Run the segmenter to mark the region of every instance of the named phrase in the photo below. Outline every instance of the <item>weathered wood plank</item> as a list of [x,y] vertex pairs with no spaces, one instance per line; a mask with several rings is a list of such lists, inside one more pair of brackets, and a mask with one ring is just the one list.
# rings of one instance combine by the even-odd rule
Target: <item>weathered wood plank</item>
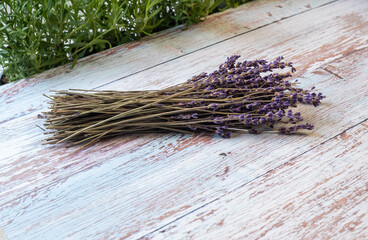
[[[229,140],[224,140],[208,136],[154,135],[143,137],[125,137],[105,142],[81,152],[75,152],[75,148],[66,150],[55,147],[46,148],[39,145],[42,136],[36,130],[30,130],[30,126],[40,121],[31,116],[16,119],[3,125],[9,135],[3,134],[0,142],[6,156],[1,161],[1,181],[0,212],[2,221],[0,223],[11,238],[23,233],[29,238],[47,236],[100,238],[104,236],[120,237],[128,235],[132,238],[141,236],[178,217],[256,177],[295,156],[362,120],[366,115],[367,97],[364,93],[367,89],[360,77],[368,75],[365,67],[367,56],[366,50],[353,55],[352,59],[363,59],[363,65],[352,64],[349,71],[361,75],[345,81],[346,89],[341,89],[342,80],[323,71],[307,72],[302,77],[311,81],[305,85],[317,84],[329,97],[331,105],[325,105],[318,112],[324,112],[324,116],[315,116],[311,111],[307,118],[314,122],[319,121],[316,132],[308,137],[292,136],[242,136]],[[288,24],[291,29],[282,41],[281,35],[276,38],[279,43],[286,42],[283,46],[276,45],[271,47],[267,56],[273,56],[272,50],[281,52],[290,44],[309,45],[301,50],[295,49],[293,60],[306,62],[304,68],[314,68],[334,58],[363,47],[366,40],[366,18],[361,16],[366,10],[364,1],[343,1],[334,6],[333,10],[322,8],[316,13],[309,12],[294,18],[295,23],[285,20],[276,27],[267,31],[285,31]],[[331,35],[329,40],[317,38],[318,34],[312,35],[312,44],[303,34],[303,29],[292,29],[300,23],[324,15],[330,16],[317,21],[324,21],[324,27],[314,22],[306,28],[313,28],[323,36]],[[220,52],[221,48],[214,48],[205,53],[211,53],[207,64],[218,64],[213,58],[219,58],[228,54]],[[249,33],[248,41],[262,41],[254,46],[265,50],[269,42]],[[344,99],[345,107],[337,108],[333,103],[339,101],[341,96],[345,96],[347,89],[355,92]],[[246,38],[236,41],[231,41],[226,48],[233,52]],[[351,24],[348,15],[361,17],[358,27]],[[143,79],[152,76],[158,79],[163,72],[148,71]],[[170,84],[168,80],[155,83],[149,83],[143,87]],[[133,79],[118,84],[129,88]],[[177,68],[177,73],[186,74],[187,68]],[[230,152],[226,157],[219,155],[225,149]],[[186,65],[187,60],[169,66]],[[261,146],[268,144],[270,148],[265,152]],[[344,44],[335,43],[335,49],[331,42],[341,40]],[[328,120],[344,118],[336,123]],[[258,50],[249,55],[261,54]],[[238,51],[247,52],[246,48],[242,48]],[[267,34],[260,29],[258,34]],[[342,31],[341,35],[333,31]],[[335,20],[340,17],[346,20]],[[92,225],[95,232],[90,231]],[[295,37],[291,40],[285,39]]]
[[306,153],[271,171],[254,181],[237,189],[229,194],[178,220],[143,239],[266,239],[368,239],[368,140],[368,120],[360,124]]
[[[75,68],[71,70],[69,65],[59,67],[18,82],[0,86],[0,123],[44,109],[46,101],[42,94],[47,93],[51,90],[75,88],[95,88],[144,70],[186,55],[235,36],[305,11],[311,10],[325,4],[336,1],[334,0],[280,0],[274,1],[259,0],[243,5],[236,9],[231,9],[224,12],[212,15],[204,22],[196,25],[187,30],[183,31],[184,27],[179,27],[133,42],[119,46],[104,52],[87,57],[79,61]],[[145,85],[152,89],[158,87]],[[136,77],[133,86],[138,81]],[[123,89],[130,89],[126,85]]]
[[[43,157],[33,165],[28,177],[34,186],[40,186],[39,179],[32,177],[38,173],[40,178],[51,173],[56,177],[71,168],[75,170],[83,164],[86,170],[67,178],[54,179],[54,183],[28,193],[17,199],[0,206],[1,224],[11,239],[21,236],[28,239],[52,237],[56,239],[69,237],[95,239],[107,237],[133,239],[144,235],[180,217],[258,177],[295,157],[366,118],[368,114],[368,85],[360,78],[368,76],[368,71],[365,67],[368,61],[368,49],[350,55],[338,64],[330,64],[341,69],[346,68],[345,72],[349,78],[342,80],[321,70],[305,74],[302,78],[307,78],[320,86],[328,97],[326,104],[319,109],[319,114],[309,111],[305,117],[317,123],[317,129],[313,134],[305,136],[255,135],[243,135],[229,140],[200,136],[192,138],[188,136],[170,135],[130,139],[122,138],[126,142],[120,143],[111,141],[87,150],[87,154],[81,152],[76,159],[72,156],[59,160],[52,155],[48,160]],[[96,167],[96,159],[102,163]],[[134,149],[129,146],[141,146]],[[347,62],[355,64],[347,66]],[[12,176],[23,177],[16,174]]]
[[0,227],[0,240],[8,240],[8,239],[5,234]]
[[[162,66],[164,72],[147,71],[146,75],[140,75],[141,79],[153,78],[155,82],[146,81],[146,86],[168,85],[171,81],[165,80],[157,83],[165,73],[169,73],[170,77],[176,81],[184,81],[175,79],[175,74],[186,74],[188,71],[190,75],[200,72],[200,68],[206,68],[205,64],[213,65],[218,64],[226,53],[218,51],[226,46],[229,52],[235,51],[241,44],[245,45],[238,52],[247,52],[249,47],[249,55],[258,54],[260,50],[254,53],[256,49],[266,49],[270,42],[264,37],[269,31],[281,32],[290,27],[295,31],[289,31],[285,41],[285,33],[275,38],[279,41],[267,51],[271,52],[281,53],[291,45],[299,44],[308,46],[302,49],[295,49],[292,59],[298,63],[301,62],[302,72],[307,68],[314,68],[313,64],[317,66],[332,58],[335,58],[355,49],[363,47],[368,38],[367,19],[360,19],[359,28],[351,23],[351,18],[359,18],[366,11],[364,1],[345,1],[332,8],[327,7],[319,9],[316,13],[308,12],[289,21],[286,20],[276,26],[271,26],[260,29],[238,40],[233,39],[228,46],[220,45],[218,49],[209,49],[207,53],[216,52],[205,63],[201,63],[194,59],[185,59]],[[62,179],[72,173],[78,172],[99,162],[98,158],[94,159],[89,156],[95,152],[100,152],[99,148],[104,149],[104,144],[100,145],[81,154],[72,154],[76,149],[64,150],[64,149],[41,146],[42,132],[35,124],[42,125],[42,121],[33,116],[27,116],[14,120],[10,123],[2,125],[5,130],[0,137],[0,149],[4,149],[2,153],[2,163],[1,174],[4,180],[2,190],[6,199],[13,199],[11,192],[17,192],[17,186],[22,186],[22,190],[17,194],[27,192],[26,189],[44,186],[44,184],[38,185],[33,185],[35,181],[50,179]],[[147,140],[139,137],[136,142],[127,137],[127,147],[133,149],[137,146],[144,146]],[[111,89],[118,88],[117,85],[127,88],[133,86],[136,79],[132,77],[116,85],[107,87]],[[304,28],[295,29],[296,27],[309,19],[319,19]],[[46,171],[42,176],[37,175],[29,176],[22,174],[22,170],[28,172]],[[309,28],[314,29],[315,33],[306,39],[304,31]],[[113,144],[117,148],[124,148],[118,139],[107,145]],[[65,169],[64,163],[69,164],[75,162],[74,168]],[[135,85],[144,88],[143,80]],[[255,42],[255,49],[250,48],[250,42]],[[163,140],[162,145],[170,143],[171,139],[167,139],[168,143]],[[52,162],[46,161],[48,159],[56,159]],[[334,41],[343,40],[343,44]],[[116,154],[111,151],[111,158]],[[324,18],[317,18],[317,16],[327,16]],[[330,36],[330,40],[325,40],[327,36]],[[119,154],[123,150],[116,149]],[[211,60],[217,57],[218,61]],[[175,136],[173,142],[178,140]],[[90,160],[80,161],[85,158]],[[335,19],[346,19],[341,21]],[[330,33],[325,29],[330,29]],[[180,68],[181,64],[185,67]],[[323,26],[320,21],[324,22]],[[288,41],[291,37],[292,41]],[[246,45],[245,41],[249,41]]]

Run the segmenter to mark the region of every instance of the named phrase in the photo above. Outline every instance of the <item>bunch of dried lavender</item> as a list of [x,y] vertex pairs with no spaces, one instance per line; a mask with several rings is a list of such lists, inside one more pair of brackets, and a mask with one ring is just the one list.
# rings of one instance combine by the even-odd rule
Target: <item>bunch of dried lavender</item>
[[72,145],[83,143],[93,143],[103,138],[128,133],[155,132],[172,131],[186,133],[197,131],[215,132],[222,137],[229,139],[231,132],[238,131],[253,133],[264,131],[276,131],[286,134],[295,132],[302,129],[310,130],[314,128],[310,123],[301,124],[302,118],[300,112],[293,112],[290,108],[296,107],[298,102],[318,106],[324,97],[321,93],[316,94],[313,90],[306,90],[297,87],[295,82],[291,82],[286,79],[292,76],[290,72],[283,73],[279,69],[289,68],[292,72],[296,71],[291,62],[284,62],[282,56],[271,62],[263,60],[236,62],[240,56],[236,55],[228,58],[226,62],[220,65],[218,69],[210,74],[202,73],[181,84],[161,90],[149,91],[88,91],[84,90],[56,91],[55,95],[49,97],[51,101],[50,111],[45,113],[47,119],[45,125],[49,131],[45,134],[52,134],[45,142],[54,143],[68,142]]

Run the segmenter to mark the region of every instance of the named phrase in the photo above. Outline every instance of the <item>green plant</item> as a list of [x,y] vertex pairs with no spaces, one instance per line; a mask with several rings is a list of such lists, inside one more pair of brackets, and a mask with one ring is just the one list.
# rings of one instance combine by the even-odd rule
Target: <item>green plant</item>
[[69,0],[0,0],[0,64],[4,69],[4,73],[10,81],[24,78],[36,73],[70,62],[76,63],[80,58],[118,45],[167,28],[182,24],[190,25],[199,22],[212,12],[223,10],[230,7],[234,7],[248,0],[185,0],[179,1],[167,0]]

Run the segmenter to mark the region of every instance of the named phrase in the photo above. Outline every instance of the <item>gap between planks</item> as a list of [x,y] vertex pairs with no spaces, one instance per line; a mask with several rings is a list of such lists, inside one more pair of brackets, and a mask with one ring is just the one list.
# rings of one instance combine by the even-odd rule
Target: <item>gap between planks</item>
[[332,63],[336,62],[336,61],[344,59],[344,58],[354,54],[358,52],[363,51],[368,49],[368,47],[363,47],[362,49],[358,49],[350,52],[328,63],[324,64],[320,67],[317,69],[320,69],[342,80],[345,80],[344,77],[341,76],[332,69],[328,69],[328,66]]

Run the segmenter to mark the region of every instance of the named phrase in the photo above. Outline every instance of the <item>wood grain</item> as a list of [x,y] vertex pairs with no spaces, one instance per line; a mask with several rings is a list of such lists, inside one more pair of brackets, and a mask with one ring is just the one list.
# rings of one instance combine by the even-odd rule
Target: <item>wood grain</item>
[[339,135],[298,157],[289,161],[285,164],[268,172],[259,178],[210,203],[202,208],[168,225],[156,232],[141,239],[265,239],[368,239],[368,140],[368,120]]
[[[267,26],[180,58],[106,86],[110,89],[129,89],[136,85],[140,88],[159,87],[171,84],[175,81],[181,81],[204,68],[212,69],[230,53],[247,53],[249,57],[273,57],[286,51],[299,66],[301,81],[307,87],[316,84],[328,97],[327,102],[316,112],[304,107],[306,119],[317,124],[314,133],[308,136],[242,135],[229,140],[225,140],[206,135],[191,136],[174,134],[123,137],[106,141],[82,151],[75,148],[46,147],[41,145],[42,130],[32,127],[43,122],[34,116],[26,115],[0,124],[6,133],[0,136],[0,147],[2,155],[0,162],[0,224],[10,238],[35,239],[66,239],[136,238],[154,231],[249,182],[335,136],[365,119],[367,115],[368,90],[366,82],[360,80],[368,75],[366,67],[368,63],[367,40],[367,18],[364,14],[368,7],[366,1],[353,0],[337,2]],[[206,62],[199,61],[200,56],[206,56]],[[342,70],[338,74],[333,68]],[[308,20],[308,26],[302,25]],[[175,78],[183,75],[183,79]],[[137,79],[145,79],[137,83]],[[219,26],[211,25],[213,29]]]
[[[330,100],[320,110],[324,114],[316,115],[309,111],[308,118],[318,123],[316,132],[308,136],[251,135],[239,136],[228,141],[202,136],[198,136],[193,139],[187,136],[162,136],[145,139],[148,143],[135,150],[124,147],[124,143],[119,145],[121,152],[118,153],[106,143],[106,150],[102,152],[96,150],[90,153],[103,162],[99,165],[32,192],[2,206],[1,212],[4,225],[12,236],[16,237],[23,232],[30,239],[37,237],[44,238],[50,236],[63,238],[67,237],[80,238],[136,238],[195,210],[199,207],[208,203],[271,170],[335,135],[354,125],[367,116],[367,107],[368,100],[366,83],[359,80],[364,76],[368,76],[364,60],[361,64],[348,66],[347,73],[355,77],[346,79],[343,90],[339,78],[319,70],[302,76],[318,82]],[[333,65],[343,68],[347,62],[353,62],[357,59],[367,59],[368,51],[360,51],[346,57],[346,61]],[[339,100],[346,91],[354,93],[345,98],[344,101]],[[137,139],[131,139],[130,143],[134,146],[138,146]],[[118,154],[111,159],[107,160],[112,154]],[[90,161],[85,156],[81,161]],[[24,209],[19,213],[13,209]],[[70,232],[65,232],[65,229],[74,229]],[[339,121],[332,121],[339,116]],[[105,154],[105,159],[98,154]],[[339,101],[339,105],[332,104]],[[54,175],[61,175],[57,171]],[[91,232],[92,225],[95,231]],[[73,163],[72,156],[69,160]],[[266,150],[263,146],[269,146]],[[104,148],[100,145],[99,150]]]
[[[144,38],[140,41],[131,42],[85,58],[79,61],[74,69],[70,69],[70,64],[53,69],[18,82],[0,86],[0,112],[5,113],[0,115],[0,123],[19,117],[38,112],[46,108],[46,99],[41,95],[53,90],[60,90],[72,88],[96,88],[111,82],[123,79],[136,73],[165,63],[200,50],[214,44],[261,27],[306,11],[312,10],[336,0],[279,0],[275,1],[257,0],[234,9],[230,9],[224,12],[212,15],[204,22],[191,27],[187,30],[182,26]],[[121,90],[136,89],[135,83],[142,81],[134,78],[133,84],[121,86]],[[151,85],[147,81],[145,88],[156,88],[160,86]],[[178,80],[182,81],[187,79],[183,78]]]
[[[42,125],[42,120],[34,115],[16,119],[11,122],[2,124],[5,131],[0,137],[0,148],[4,149],[2,153],[3,164],[1,173],[3,177],[2,188],[3,193],[0,197],[10,200],[23,195],[28,192],[82,171],[101,163],[100,158],[112,159],[128,150],[135,153],[139,145],[151,149],[155,146],[168,146],[172,154],[187,149],[183,147],[174,151],[169,147],[179,141],[190,141],[188,136],[180,137],[176,134],[171,140],[170,136],[159,144],[149,142],[162,138],[153,136],[147,138],[129,137],[101,144],[84,152],[76,152],[77,148],[65,150],[62,148],[41,146],[42,130],[34,126],[37,124]],[[349,31],[349,26],[352,26],[349,16],[356,12],[357,17],[365,12],[364,4],[359,1],[355,2],[345,1],[331,9],[327,6],[296,17],[292,21],[286,20],[276,26],[266,27],[250,33],[246,37],[240,36],[241,40],[232,39],[227,46],[232,51],[246,40],[259,43],[256,48],[267,49],[268,43],[267,38],[262,43],[261,37],[271,31],[280,32],[291,26],[295,31],[289,31],[288,39],[292,36],[293,41],[282,44],[285,34],[279,35],[277,44],[269,50],[282,53],[282,49],[294,44],[298,41],[299,45],[310,44],[308,48],[298,50],[293,52],[295,62],[304,62],[303,67],[313,69],[329,60],[355,50],[361,48],[367,40],[368,31],[366,21],[361,20],[358,31],[355,26]],[[179,72],[193,74],[200,71],[200,67],[206,68],[205,64],[214,65],[220,62],[224,53],[218,50],[226,45],[219,45],[219,49],[208,48],[208,52],[218,53],[212,57],[205,63],[201,63],[194,59],[181,59],[165,65],[165,69],[174,80],[174,75]],[[296,29],[292,24],[298,25],[309,19],[316,19],[318,15],[328,16],[328,19],[320,19],[313,24],[305,26],[304,30],[312,28],[317,32],[325,32],[326,28],[331,30],[324,35],[318,33],[311,35],[306,39],[302,29]],[[147,70],[145,75],[140,75],[141,79],[146,79],[150,76],[156,82],[144,81],[137,83],[138,87],[149,86],[153,86],[169,84],[169,80],[157,83],[158,79],[166,73]],[[114,89],[119,87],[116,85],[133,86],[136,79],[132,77],[114,85],[112,84],[106,88]],[[304,82],[310,86],[318,82],[319,78],[314,78],[306,75]],[[330,45],[329,41],[343,40],[346,34],[348,39],[342,44],[336,43]],[[205,142],[220,141],[207,136]],[[240,51],[248,52],[249,45],[245,45]],[[166,150],[156,152],[148,151],[154,156]],[[324,20],[324,25],[320,24],[319,20]],[[325,40],[326,36],[330,36],[330,40]],[[219,58],[216,63],[212,58]],[[335,19],[349,19],[341,21]],[[347,122],[343,127],[349,126]],[[302,73],[306,69],[300,69]],[[185,66],[180,69],[180,65]],[[91,159],[91,155],[96,156]]]
[[5,234],[0,227],[0,240],[8,240],[8,239]]

